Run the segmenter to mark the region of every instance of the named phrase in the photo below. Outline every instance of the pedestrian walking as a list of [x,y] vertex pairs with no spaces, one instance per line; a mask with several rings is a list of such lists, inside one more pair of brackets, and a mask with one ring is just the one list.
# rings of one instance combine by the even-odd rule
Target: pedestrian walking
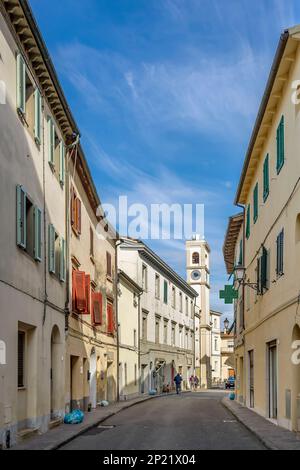
[[181,388],[182,378],[180,374],[179,373],[175,376],[174,380],[176,387],[176,393],[179,394],[181,390]]
[[193,392],[195,384],[195,379],[193,375],[191,375],[189,380],[190,384],[190,388]]
[[195,389],[197,389],[199,385],[199,379],[196,375],[194,378],[194,385]]

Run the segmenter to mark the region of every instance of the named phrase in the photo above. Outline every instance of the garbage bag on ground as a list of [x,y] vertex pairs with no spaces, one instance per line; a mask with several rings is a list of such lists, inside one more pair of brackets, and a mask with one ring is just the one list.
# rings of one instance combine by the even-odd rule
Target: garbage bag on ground
[[149,395],[152,396],[157,394],[157,391],[155,389],[151,389],[150,391],[149,389]]
[[67,424],[79,424],[83,421],[84,417],[84,413],[81,410],[77,409],[79,410],[75,410],[70,413],[66,414],[64,418],[64,423]]
[[105,400],[103,400],[100,402],[100,406],[104,407],[109,405],[109,402]]

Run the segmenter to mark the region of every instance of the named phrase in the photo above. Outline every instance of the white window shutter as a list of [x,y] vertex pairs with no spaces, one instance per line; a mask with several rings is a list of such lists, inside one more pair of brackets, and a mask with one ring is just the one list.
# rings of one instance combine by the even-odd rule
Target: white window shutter
[[24,115],[26,111],[26,72],[25,63],[23,58],[21,54],[18,54],[17,57],[17,108],[21,110]]
[[36,206],[34,208],[34,254],[35,260],[40,261],[41,261],[42,254],[41,256],[42,241],[42,213],[40,209]]
[[36,141],[39,143],[41,142],[41,119],[42,115],[41,102],[41,97],[40,93],[38,89],[36,89],[35,92],[34,96],[35,108],[35,118],[34,133]]
[[51,224],[49,224],[48,243],[49,251],[48,255],[49,257],[49,272],[55,274],[55,229],[53,225]]
[[61,141],[60,144],[60,170],[59,174],[60,180],[60,184],[63,186],[65,182],[65,147],[63,141]]
[[18,185],[17,188],[17,245],[23,248],[26,249],[26,192],[22,186]]

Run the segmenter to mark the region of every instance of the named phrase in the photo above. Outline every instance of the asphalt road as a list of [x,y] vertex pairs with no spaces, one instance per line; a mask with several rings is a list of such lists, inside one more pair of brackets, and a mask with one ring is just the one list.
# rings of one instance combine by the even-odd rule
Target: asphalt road
[[[94,428],[64,446],[61,450],[196,450],[201,449],[214,450],[263,450],[264,446],[258,441],[256,437],[241,424],[236,421],[234,417],[221,403],[224,393],[217,391],[209,391],[205,392],[188,393],[177,396],[169,396],[150,400],[127,409],[101,423],[99,428]],[[106,428],[101,426],[110,426],[113,428]]]

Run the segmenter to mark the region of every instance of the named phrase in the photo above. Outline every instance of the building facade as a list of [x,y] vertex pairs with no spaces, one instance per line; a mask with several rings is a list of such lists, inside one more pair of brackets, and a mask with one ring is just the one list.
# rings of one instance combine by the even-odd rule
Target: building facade
[[125,238],[118,248],[118,265],[136,284],[141,285],[143,290],[140,307],[140,390],[142,394],[154,389],[160,392],[167,388],[174,389],[174,377],[178,371],[182,376],[184,389],[189,388],[189,378],[194,372],[194,310],[197,293],[160,258],[148,247],[142,242]]
[[212,385],[221,383],[221,319],[222,313],[211,310],[210,315],[211,335],[210,333],[211,341],[211,381]]
[[208,244],[205,240],[201,240],[197,235],[191,240],[186,240],[186,262],[187,282],[198,294],[196,301],[197,312],[199,312],[195,320],[197,332],[197,337],[195,342],[196,362],[195,374],[199,377],[201,387],[210,388],[212,381],[212,371],[211,354],[212,350],[211,337],[210,295],[210,249]]
[[233,217],[230,221],[225,242],[225,258],[228,270],[232,271],[234,263],[245,267],[245,284],[241,285],[235,307],[236,323],[235,353],[237,376],[237,399],[263,416],[291,430],[300,431],[300,369],[297,353],[300,335],[298,265],[300,254],[300,226],[299,203],[300,160],[298,155],[300,119],[297,85],[300,74],[300,26],[286,30],[281,36],[259,112],[251,138],[238,188],[235,203],[244,206],[243,222],[237,227]]
[[125,400],[137,397],[140,392],[140,371],[139,360],[140,362],[139,345],[140,319],[141,304],[140,299],[143,289],[138,285],[123,271],[119,269],[118,278],[118,331],[119,353],[118,363],[119,371],[119,394],[120,400]]

